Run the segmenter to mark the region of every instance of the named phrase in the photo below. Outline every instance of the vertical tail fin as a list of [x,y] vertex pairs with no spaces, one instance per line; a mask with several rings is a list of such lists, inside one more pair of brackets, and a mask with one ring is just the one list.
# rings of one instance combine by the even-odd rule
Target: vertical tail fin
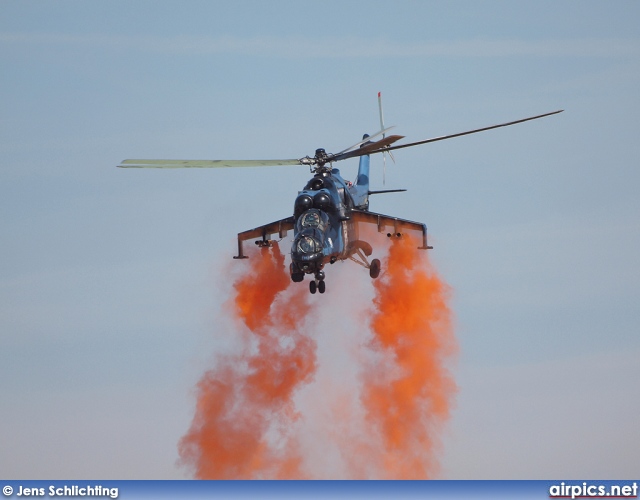
[[[355,184],[360,187],[364,187],[368,192],[369,186],[369,177],[370,159],[370,155],[364,155],[360,157],[359,164],[358,172]],[[363,139],[369,138],[369,134],[364,134]],[[364,142],[363,146],[367,144],[369,142]]]

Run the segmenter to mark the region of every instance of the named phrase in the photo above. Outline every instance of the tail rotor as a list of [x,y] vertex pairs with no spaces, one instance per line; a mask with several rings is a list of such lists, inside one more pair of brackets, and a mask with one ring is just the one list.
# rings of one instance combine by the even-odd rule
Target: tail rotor
[[[383,186],[386,185],[386,155],[388,154],[391,159],[395,165],[395,160],[391,152],[383,150]],[[379,114],[381,130],[385,130],[384,126],[383,109],[382,107],[381,92],[378,92],[378,96]],[[383,140],[386,134],[383,133]]]

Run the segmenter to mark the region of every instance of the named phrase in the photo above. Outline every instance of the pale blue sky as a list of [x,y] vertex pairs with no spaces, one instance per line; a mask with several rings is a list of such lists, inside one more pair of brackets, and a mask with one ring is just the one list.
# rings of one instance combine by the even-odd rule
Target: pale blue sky
[[[229,286],[217,279],[222,268],[232,266],[235,233],[291,214],[293,198],[309,177],[305,168],[244,169],[237,171],[130,171],[114,168],[123,158],[293,158],[311,154],[318,146],[337,152],[378,127],[376,92],[383,91],[386,122],[412,141],[560,109],[566,112],[548,119],[396,152],[396,165],[387,165],[387,187],[409,187],[408,193],[372,199],[372,209],[427,223],[435,248],[430,256],[452,289],[460,351],[456,372],[460,389],[455,414],[444,441],[442,478],[627,478],[639,475],[640,261],[640,141],[640,4],[635,1],[519,1],[391,2],[0,1],[0,343],[0,470],[5,478],[175,478],[184,473],[175,467],[177,441],[187,429],[194,406],[190,391],[215,350],[226,343],[219,307]],[[372,160],[374,186],[382,187],[380,158]],[[355,173],[356,161],[340,166],[347,177]]]

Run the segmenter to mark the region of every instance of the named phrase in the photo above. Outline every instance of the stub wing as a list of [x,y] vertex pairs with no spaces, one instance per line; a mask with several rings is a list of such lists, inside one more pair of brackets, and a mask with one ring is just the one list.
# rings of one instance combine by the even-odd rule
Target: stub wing
[[377,227],[377,231],[381,233],[387,233],[388,236],[396,236],[408,231],[412,231],[419,232],[422,236],[422,245],[418,249],[429,249],[434,248],[427,245],[427,228],[425,224],[373,212],[354,209],[350,212],[351,219],[355,222],[373,224]]
[[233,257],[236,259],[248,258],[243,254],[243,243],[244,241],[262,238],[262,242],[266,243],[271,235],[277,234],[280,238],[284,238],[289,230],[294,229],[295,223],[294,217],[288,217],[253,229],[238,233],[238,255]]

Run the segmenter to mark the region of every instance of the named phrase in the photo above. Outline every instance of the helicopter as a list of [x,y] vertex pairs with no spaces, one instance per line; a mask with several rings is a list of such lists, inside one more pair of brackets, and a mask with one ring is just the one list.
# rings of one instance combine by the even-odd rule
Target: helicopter
[[[253,240],[258,247],[269,247],[273,245],[272,235],[284,239],[289,231],[294,231],[291,250],[290,277],[295,284],[304,281],[306,275],[311,275],[309,286],[310,293],[326,293],[325,266],[340,261],[351,260],[368,269],[371,279],[377,278],[381,271],[380,259],[369,259],[373,252],[372,245],[360,238],[360,228],[365,224],[390,238],[401,238],[408,232],[416,233],[422,243],[418,248],[423,250],[432,249],[427,243],[427,226],[423,223],[369,211],[369,195],[407,191],[403,189],[370,190],[370,155],[382,153],[386,163],[387,153],[393,159],[391,151],[439,141],[521,123],[557,114],[564,110],[559,110],[495,125],[405,144],[393,145],[405,136],[385,134],[394,127],[384,128],[381,93],[377,93],[381,130],[372,135],[364,134],[361,141],[337,153],[328,153],[322,148],[317,148],[313,156],[307,156],[297,159],[271,160],[155,160],[133,159],[123,160],[118,167],[125,168],[223,168],[273,166],[308,166],[313,175],[294,200],[293,215],[237,234],[238,253],[233,259],[246,259],[243,246],[244,241]],[[334,163],[359,156],[359,164],[355,182],[343,178]]]

